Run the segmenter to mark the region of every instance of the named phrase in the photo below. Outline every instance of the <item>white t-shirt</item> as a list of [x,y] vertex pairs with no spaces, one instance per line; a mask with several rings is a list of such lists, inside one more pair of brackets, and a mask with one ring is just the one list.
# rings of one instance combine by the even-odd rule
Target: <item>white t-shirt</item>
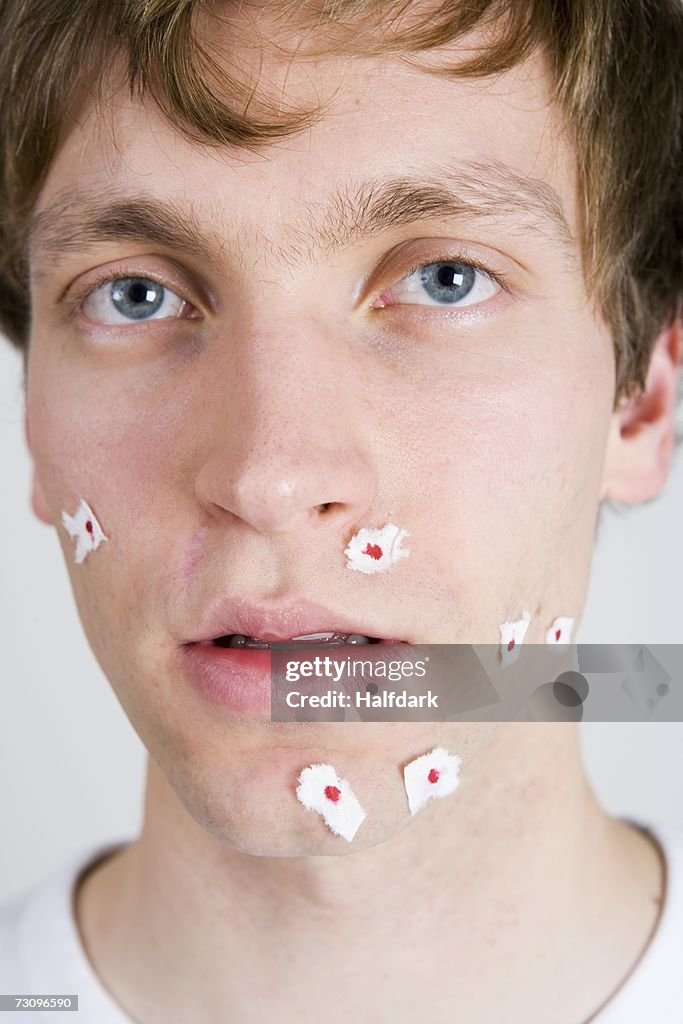
[[[130,840],[122,840],[82,850],[47,878],[0,908],[0,994],[79,995],[78,1012],[73,1016],[57,1011],[10,1011],[0,1017],[0,1024],[28,1024],[39,1021],[43,1024],[55,1024],[59,1021],[76,1024],[134,1024],[102,984],[89,963],[78,932],[73,912],[73,895],[77,879],[84,870]],[[666,861],[666,883],[664,903],[656,931],[634,970],[602,1011],[590,1019],[590,1024],[683,1024],[683,826],[633,820],[634,825],[649,831],[661,845]]]

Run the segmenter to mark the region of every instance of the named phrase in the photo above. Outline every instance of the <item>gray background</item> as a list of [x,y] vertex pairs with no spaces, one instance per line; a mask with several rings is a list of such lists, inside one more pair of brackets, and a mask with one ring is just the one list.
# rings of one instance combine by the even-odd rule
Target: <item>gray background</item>
[[[87,646],[74,605],[67,573],[54,531],[35,520],[29,505],[29,462],[23,438],[20,358],[0,337],[0,463],[3,494],[0,509],[0,902],[47,874],[80,847],[136,834],[141,823],[145,752]],[[661,499],[623,514],[606,508],[599,532],[585,617],[575,641],[582,643],[683,643],[681,584],[683,577],[683,452],[679,451],[672,476]],[[591,723],[580,726],[587,768],[600,799],[611,813],[683,823],[683,723]]]

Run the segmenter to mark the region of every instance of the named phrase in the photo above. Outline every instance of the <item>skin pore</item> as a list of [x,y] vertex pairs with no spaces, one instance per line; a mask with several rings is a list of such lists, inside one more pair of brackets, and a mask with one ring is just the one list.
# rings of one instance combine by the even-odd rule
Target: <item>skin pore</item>
[[[578,1024],[598,1008],[631,971],[655,927],[662,884],[661,856],[649,838],[602,813],[584,777],[575,725],[539,723],[282,724],[219,713],[190,691],[180,675],[178,651],[198,630],[217,595],[232,594],[272,611],[308,598],[365,623],[364,633],[424,643],[497,643],[499,623],[533,612],[526,643],[540,643],[556,614],[581,618],[600,501],[641,501],[659,492],[669,471],[680,344],[677,326],[661,334],[643,398],[614,410],[614,356],[610,331],[587,302],[579,258],[576,160],[548,94],[547,68],[540,54],[493,80],[445,80],[393,59],[284,61],[267,49],[240,50],[240,39],[225,38],[273,96],[295,104],[331,98],[322,122],[255,155],[192,144],[149,102],[132,101],[115,80],[104,108],[86,102],[68,126],[36,206],[55,227],[59,259],[39,232],[31,253],[33,320],[28,370],[27,434],[35,466],[33,509],[59,533],[86,637],[150,755],[143,829],[137,841],[90,872],[78,889],[77,914],[84,945],[100,978],[134,1020],[141,1022],[412,1020],[490,1022],[500,1020],[500,1007],[527,1024]],[[409,174],[455,182],[468,204],[456,217],[429,216],[335,246],[312,244],[337,189]],[[142,238],[80,238],[63,202],[76,194],[75,217],[111,194],[172,204],[204,237],[209,253]],[[297,773],[314,761],[328,761],[351,783],[368,816],[350,847],[294,797]],[[400,766],[439,744],[464,759],[459,790],[409,817]],[[392,521],[410,530],[411,557],[381,577],[349,572],[341,553],[354,530]],[[537,180],[560,196],[567,232],[550,217],[476,184],[483,163]],[[438,305],[410,270],[456,257],[489,268],[459,306]],[[168,290],[161,314],[147,322],[121,320],[100,272],[158,280]],[[58,517],[83,497],[92,503],[109,541],[78,567]],[[336,204],[336,229],[352,220],[351,210]]]

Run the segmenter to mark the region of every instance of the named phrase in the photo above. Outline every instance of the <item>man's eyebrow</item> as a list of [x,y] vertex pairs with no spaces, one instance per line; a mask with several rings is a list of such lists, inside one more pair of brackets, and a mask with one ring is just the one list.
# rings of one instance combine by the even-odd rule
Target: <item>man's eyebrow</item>
[[220,250],[220,239],[204,233],[193,208],[175,200],[146,194],[126,195],[110,188],[95,194],[70,190],[59,194],[45,209],[36,211],[30,219],[27,235],[27,253],[30,263],[37,259],[41,265],[71,252],[85,253],[104,242],[125,240],[159,245],[197,257],[214,257],[213,249]]
[[565,215],[559,195],[551,185],[543,180],[516,173],[500,161],[431,167],[429,175],[422,172],[384,180],[369,180],[360,184],[354,191],[343,189],[336,193],[320,225],[312,230],[317,246],[335,251],[383,231],[429,219],[471,219],[496,218],[520,229],[542,233],[572,252],[575,240]]
[[[307,203],[305,218],[283,230],[287,245],[268,244],[282,262],[303,263],[321,253],[328,256],[383,232],[427,220],[496,218],[519,231],[540,233],[575,257],[575,241],[556,191],[546,181],[517,173],[498,161],[436,168],[391,178],[347,182],[337,189],[321,213],[319,206]],[[154,244],[209,261],[217,267],[226,251],[236,250],[236,234],[247,227],[242,220],[228,226],[233,230],[216,231],[215,224],[207,231],[202,228],[202,218],[193,204],[147,194],[127,195],[115,190],[106,190],[97,194],[63,192],[46,208],[33,214],[29,228],[29,258],[38,255],[42,261],[57,258],[67,252],[84,252],[106,241],[126,240]]]

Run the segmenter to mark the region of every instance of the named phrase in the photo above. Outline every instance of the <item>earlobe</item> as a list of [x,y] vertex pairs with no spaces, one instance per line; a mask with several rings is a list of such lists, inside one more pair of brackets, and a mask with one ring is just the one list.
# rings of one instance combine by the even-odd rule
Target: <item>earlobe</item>
[[[32,509],[37,518],[47,525],[54,525],[38,475],[38,472],[34,460],[32,470],[31,495],[30,501]],[[30,435],[30,429],[26,410],[24,416],[24,433],[29,454],[32,458],[32,451]]]
[[644,391],[624,401],[612,415],[604,465],[601,499],[633,504],[651,500],[660,493],[669,475],[674,444],[676,403],[679,390],[680,368],[683,357],[683,332],[679,318],[659,335],[652,352]]
[[47,505],[43,491],[35,467],[32,473],[31,500],[31,506],[36,517],[47,525],[54,525],[52,517]]

